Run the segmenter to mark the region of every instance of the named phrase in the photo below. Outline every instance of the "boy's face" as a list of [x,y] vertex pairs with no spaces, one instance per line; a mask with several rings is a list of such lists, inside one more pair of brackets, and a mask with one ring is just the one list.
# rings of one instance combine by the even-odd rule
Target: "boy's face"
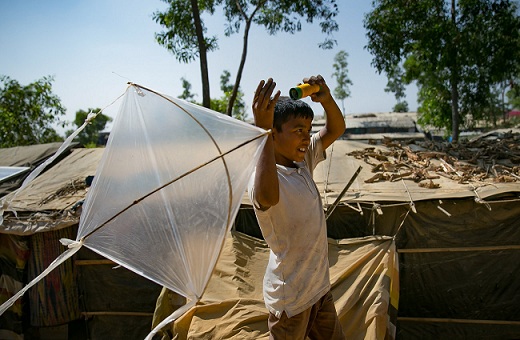
[[282,131],[279,131],[273,128],[273,133],[276,163],[282,165],[289,167],[295,167],[294,162],[299,162],[303,161],[310,143],[310,134],[312,126],[312,118],[295,117],[290,119],[282,125]]

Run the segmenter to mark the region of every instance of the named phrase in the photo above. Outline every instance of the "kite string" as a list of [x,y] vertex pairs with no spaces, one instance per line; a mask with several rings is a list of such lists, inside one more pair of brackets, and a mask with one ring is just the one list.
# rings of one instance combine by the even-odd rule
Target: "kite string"
[[409,214],[412,209],[411,206],[407,209],[407,210],[405,215],[402,220],[398,228],[393,237],[394,241],[395,241],[396,238],[405,222],[405,221]]
[[398,173],[400,177],[402,183],[409,198],[409,202],[411,210],[415,213],[417,213],[417,212],[414,201],[413,200],[410,192],[402,176],[399,167],[398,169]]
[[327,194],[329,181],[329,177],[331,169],[333,152],[335,143],[334,142],[331,146],[330,156],[329,165],[327,172],[326,179],[325,178],[324,192],[325,204],[327,204],[327,198],[328,198]]

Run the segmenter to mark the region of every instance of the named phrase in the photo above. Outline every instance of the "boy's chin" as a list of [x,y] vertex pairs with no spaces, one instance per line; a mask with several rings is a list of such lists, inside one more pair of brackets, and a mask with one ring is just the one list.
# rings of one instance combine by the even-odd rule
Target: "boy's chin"
[[305,156],[300,156],[302,157],[295,157],[293,160],[293,162],[298,163],[303,162],[305,158],[303,157]]

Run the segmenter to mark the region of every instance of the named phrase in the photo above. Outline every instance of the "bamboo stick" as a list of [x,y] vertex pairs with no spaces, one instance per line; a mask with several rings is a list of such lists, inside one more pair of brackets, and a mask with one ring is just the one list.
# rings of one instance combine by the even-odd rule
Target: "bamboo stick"
[[446,323],[461,323],[478,324],[501,325],[520,325],[520,321],[516,321],[494,320],[483,320],[465,319],[443,318],[431,318],[409,317],[397,317],[398,321],[419,322],[423,322]]
[[140,312],[118,312],[106,311],[103,311],[99,312],[81,312],[81,315],[87,318],[94,316],[141,316],[146,317],[153,316],[154,313]]
[[111,260],[105,259],[100,259],[96,260],[76,260],[74,261],[75,265],[81,266],[84,265],[115,265],[116,263]]
[[399,249],[396,251],[399,253],[421,253],[444,252],[466,252],[485,251],[489,251],[512,250],[520,250],[520,245],[505,245],[503,246],[491,246],[469,247],[459,247],[437,248],[421,248]]

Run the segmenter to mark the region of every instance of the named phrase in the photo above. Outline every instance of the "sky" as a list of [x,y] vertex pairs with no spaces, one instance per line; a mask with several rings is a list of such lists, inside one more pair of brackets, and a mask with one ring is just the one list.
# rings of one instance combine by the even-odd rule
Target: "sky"
[[[177,98],[183,92],[181,78],[187,79],[191,84],[195,99],[202,103],[202,92],[198,60],[187,64],[177,61],[171,52],[156,42],[155,34],[165,29],[153,20],[153,13],[167,9],[167,4],[160,0],[24,0],[18,1],[0,0],[0,74],[27,85],[45,76],[54,77],[52,90],[60,99],[67,113],[62,119],[72,123],[77,111],[103,107],[103,113],[113,118],[117,116],[120,103],[118,99],[125,91],[129,81]],[[254,92],[260,80],[272,77],[283,95],[288,95],[289,89],[306,77],[321,74],[331,89],[337,86],[333,74],[334,57],[341,49],[348,53],[348,75],[353,83],[350,87],[351,96],[344,101],[345,113],[350,114],[391,111],[396,102],[393,94],[384,91],[387,81],[385,74],[379,75],[371,65],[372,57],[365,48],[367,41],[363,23],[364,15],[371,10],[371,1],[338,1],[339,13],[336,19],[340,29],[332,35],[338,44],[331,50],[320,49],[317,45],[325,39],[317,22],[310,24],[303,22],[302,31],[292,34],[281,32],[271,37],[262,27],[254,26],[250,32],[247,58],[240,86],[244,95],[248,116],[252,118],[251,103]],[[219,49],[208,53],[211,98],[221,97],[220,76],[224,70],[230,71],[232,82],[237,73],[242,51],[243,31],[230,37],[224,36],[225,18],[217,12],[213,15],[203,14],[202,18],[210,34],[218,37]],[[411,112],[417,109],[416,88],[412,85],[407,90],[407,100]],[[307,99],[317,115],[323,115],[321,107]],[[64,135],[64,130],[57,127],[59,133]],[[76,127],[71,124],[66,130]]]

